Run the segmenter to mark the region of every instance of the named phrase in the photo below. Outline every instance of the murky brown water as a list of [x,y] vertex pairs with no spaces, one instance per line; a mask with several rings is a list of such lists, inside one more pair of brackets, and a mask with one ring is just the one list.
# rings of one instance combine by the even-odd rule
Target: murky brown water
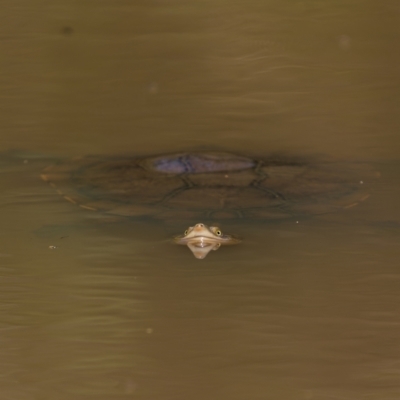
[[[0,111],[1,152],[16,148],[25,152],[24,157],[1,157],[0,192],[1,243],[0,248],[0,390],[2,399],[168,399],[397,400],[400,396],[400,300],[399,121],[400,7],[396,1],[249,2],[118,1],[34,2],[5,2],[0,18]],[[241,245],[219,250],[199,262],[185,248],[171,245],[166,239],[186,228],[171,221],[163,224],[140,221],[105,221],[98,214],[86,212],[64,201],[39,179],[40,170],[54,158],[94,154],[150,154],[205,147],[261,154],[280,151],[303,155],[316,153],[353,161],[366,161],[382,174],[379,181],[366,183],[372,196],[360,206],[321,218],[269,222],[227,221],[224,228],[245,238]]]

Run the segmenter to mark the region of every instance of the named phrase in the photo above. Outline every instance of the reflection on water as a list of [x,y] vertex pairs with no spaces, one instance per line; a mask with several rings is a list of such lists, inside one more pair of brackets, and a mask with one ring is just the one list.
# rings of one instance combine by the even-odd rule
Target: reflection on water
[[[400,397],[398,261],[399,257],[398,116],[399,99],[398,5],[394,2],[311,2],[183,3],[179,1],[136,4],[125,2],[70,3],[56,2],[43,8],[39,1],[18,5],[8,0],[0,19],[2,61],[0,65],[1,150],[22,149],[31,157],[0,159],[0,210],[2,223],[0,249],[1,346],[0,387],[4,399],[132,399],[357,399],[393,400]],[[286,151],[301,155],[320,153],[348,160],[368,160],[383,176],[372,185],[370,198],[357,207],[320,217],[261,222],[227,219],[221,228],[245,239],[240,246],[228,246],[199,263],[187,250],[169,243],[172,235],[187,228],[172,219],[159,224],[140,220],[110,220],[70,205],[39,180],[40,170],[50,163],[40,155],[73,157],[85,154],[155,154],[197,148],[214,148],[252,154]]]

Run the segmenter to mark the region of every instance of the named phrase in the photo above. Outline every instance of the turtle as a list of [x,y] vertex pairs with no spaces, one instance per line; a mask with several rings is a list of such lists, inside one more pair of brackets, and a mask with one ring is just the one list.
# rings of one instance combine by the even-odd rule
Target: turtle
[[45,168],[40,176],[67,200],[87,210],[100,212],[110,215],[167,220],[223,220],[235,218],[266,220],[300,215],[320,214],[357,205],[368,197],[365,180],[373,175],[370,169],[362,164],[346,162],[340,162],[312,157],[298,157],[275,154],[256,157],[220,151],[194,151],[145,156],[87,156],[59,162]]

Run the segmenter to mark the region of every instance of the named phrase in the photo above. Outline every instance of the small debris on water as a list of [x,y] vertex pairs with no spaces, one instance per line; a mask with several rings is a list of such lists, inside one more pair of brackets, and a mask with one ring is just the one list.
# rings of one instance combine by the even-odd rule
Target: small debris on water
[[30,161],[26,159],[24,160],[23,161],[24,164],[28,164],[29,162]]
[[339,36],[338,41],[339,46],[342,50],[346,50],[350,49],[351,45],[351,40],[350,36],[346,35],[347,34],[343,34]]
[[146,331],[147,334],[152,334],[153,333],[153,329],[151,328],[147,328]]
[[49,249],[53,250],[57,249],[57,247],[53,245],[51,245],[50,244]]
[[155,82],[151,82],[148,86],[148,90],[150,94],[157,94],[159,92],[159,88],[157,83]]
[[362,180],[358,183],[363,184],[364,182]]
[[61,28],[61,34],[66,35],[71,35],[74,31],[72,27],[68,26],[65,26]]

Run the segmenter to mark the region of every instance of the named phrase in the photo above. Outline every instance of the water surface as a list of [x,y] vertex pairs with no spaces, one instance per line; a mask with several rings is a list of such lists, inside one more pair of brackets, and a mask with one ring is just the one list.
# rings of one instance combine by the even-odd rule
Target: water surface
[[[3,56],[0,65],[1,152],[17,148],[21,153],[1,157],[0,184],[1,243],[0,247],[1,345],[0,389],[6,399],[253,399],[392,400],[400,397],[399,310],[399,143],[399,6],[395,1],[268,2],[159,2],[100,1],[52,2],[5,2],[0,25],[0,46]],[[365,182],[371,197],[357,207],[324,216],[292,218],[280,221],[229,220],[221,228],[244,238],[243,244],[211,253],[204,261],[196,260],[186,248],[171,245],[167,239],[187,227],[175,221],[111,220],[72,206],[39,179],[40,171],[55,159],[92,154],[151,154],[204,148],[221,149],[247,154],[289,153],[303,156],[321,154],[340,160],[367,162],[382,177]]]

